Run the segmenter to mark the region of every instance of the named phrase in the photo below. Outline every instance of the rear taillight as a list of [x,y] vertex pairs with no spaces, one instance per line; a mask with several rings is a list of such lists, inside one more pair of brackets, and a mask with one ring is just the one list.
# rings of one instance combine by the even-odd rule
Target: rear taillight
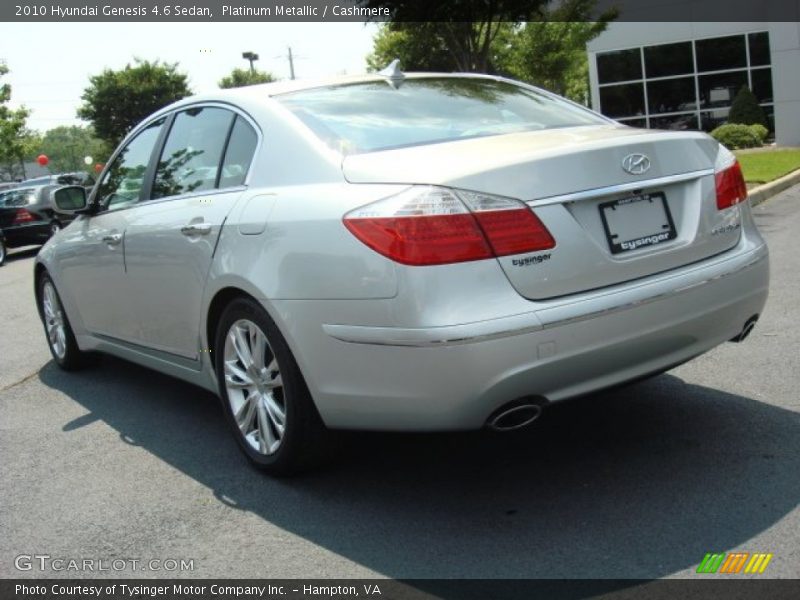
[[15,213],[13,224],[15,225],[34,221],[39,219],[26,209],[18,209]]
[[533,211],[520,201],[485,194],[432,186],[414,186],[396,195],[359,208],[344,216],[343,221],[348,230],[366,245],[381,254],[399,263],[418,266],[456,263],[542,250],[554,247],[555,241]]
[[732,162],[729,161],[723,168],[715,170],[716,201],[718,210],[722,210],[740,203],[747,199],[747,189],[739,163],[734,157]]

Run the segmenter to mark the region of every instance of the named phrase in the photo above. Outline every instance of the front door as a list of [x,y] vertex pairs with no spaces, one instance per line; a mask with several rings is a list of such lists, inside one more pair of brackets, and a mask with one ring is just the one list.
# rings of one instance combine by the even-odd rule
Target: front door
[[75,301],[84,324],[90,333],[118,337],[122,334],[122,325],[129,317],[128,299],[126,295],[124,237],[133,209],[140,200],[149,164],[166,119],[161,118],[145,127],[119,151],[98,185],[97,194],[93,200],[100,208],[97,214],[83,217],[73,226],[65,230],[55,258],[64,288]]

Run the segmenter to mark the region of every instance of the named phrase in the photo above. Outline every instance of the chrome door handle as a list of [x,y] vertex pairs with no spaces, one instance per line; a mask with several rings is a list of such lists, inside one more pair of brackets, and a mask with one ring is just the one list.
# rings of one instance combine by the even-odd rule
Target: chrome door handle
[[118,233],[110,234],[102,237],[102,241],[110,245],[117,245],[121,242],[122,238],[122,234]]
[[211,224],[207,223],[197,223],[195,224],[191,224],[181,227],[181,233],[188,236],[195,235],[206,235],[210,233],[212,228]]

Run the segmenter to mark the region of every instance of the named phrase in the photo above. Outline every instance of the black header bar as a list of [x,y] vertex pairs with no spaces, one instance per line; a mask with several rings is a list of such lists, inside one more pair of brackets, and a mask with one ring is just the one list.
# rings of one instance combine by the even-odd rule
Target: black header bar
[[[39,22],[105,22],[109,21],[172,22],[357,22],[390,20],[391,16],[387,8],[369,8],[359,0],[31,0],[4,0],[0,5],[0,21]],[[800,22],[800,0],[597,0],[594,16],[602,14],[614,6],[619,10],[618,22]],[[477,13],[465,10],[469,0],[450,3],[451,9],[441,10],[443,0],[422,1],[405,21],[466,21],[465,15]],[[552,0],[550,7],[557,6],[558,0]],[[438,6],[434,14],[432,6]]]

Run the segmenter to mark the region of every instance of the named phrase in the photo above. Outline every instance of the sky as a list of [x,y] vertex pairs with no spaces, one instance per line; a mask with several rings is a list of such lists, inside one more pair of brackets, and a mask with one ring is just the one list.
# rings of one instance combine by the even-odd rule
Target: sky
[[365,71],[365,58],[372,48],[372,38],[377,29],[373,23],[322,23],[0,23],[0,61],[5,61],[11,72],[2,80],[12,85],[12,108],[23,104],[33,111],[27,125],[32,129],[43,131],[61,125],[84,124],[74,116],[90,75],[101,72],[104,68],[121,69],[135,57],[179,63],[179,70],[188,74],[190,87],[196,94],[217,89],[217,82],[235,67],[246,68],[250,64],[241,57],[242,52],[251,51],[260,55],[256,68],[272,72],[278,79],[289,78],[287,47],[292,46],[296,78],[361,73]]

